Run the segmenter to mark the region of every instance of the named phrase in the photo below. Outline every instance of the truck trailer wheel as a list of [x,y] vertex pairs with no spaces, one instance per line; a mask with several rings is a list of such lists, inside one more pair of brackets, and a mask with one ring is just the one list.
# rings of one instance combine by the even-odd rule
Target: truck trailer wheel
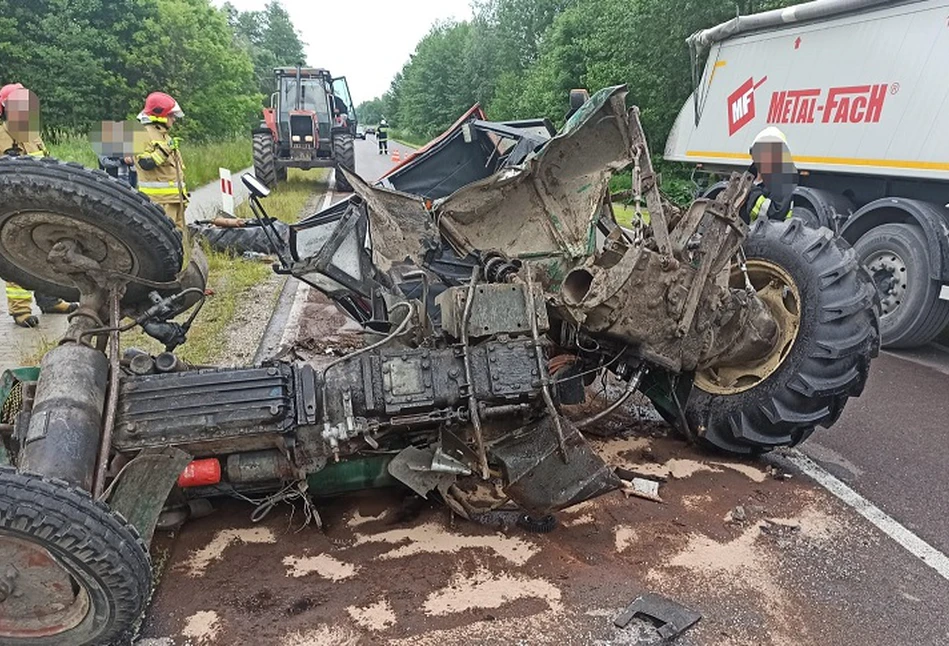
[[[354,141],[352,135],[345,133],[340,133],[333,136],[334,144],[334,148],[338,167],[344,167],[351,172],[355,172],[355,160]],[[350,192],[353,190],[351,185],[342,173],[337,171],[336,174],[336,185],[338,190]]]
[[897,348],[915,347],[930,342],[949,322],[949,302],[939,299],[941,284],[930,277],[930,261],[926,241],[921,228],[915,225],[900,223],[891,223],[872,228],[855,242],[854,247],[861,261],[870,273],[880,295],[881,305],[881,330],[883,346]]
[[0,472],[0,643],[9,646],[43,646],[123,644],[128,642],[150,594],[151,572],[147,549],[134,529],[104,504],[95,501],[85,492],[70,487],[64,483],[2,468]]
[[[796,444],[807,438],[817,426],[828,427],[837,420],[849,397],[861,394],[868,375],[870,359],[878,352],[879,328],[875,291],[868,275],[858,263],[853,249],[825,228],[814,229],[797,219],[779,222],[760,219],[753,225],[745,245],[750,280],[779,323],[780,339],[770,356],[751,365],[697,372],[685,415],[692,435],[715,447],[737,453],[753,453]],[[742,286],[743,277],[738,272],[732,276],[733,286]]]
[[[101,267],[158,282],[174,281],[181,268],[183,256],[181,234],[162,210],[145,196],[101,171],[87,169],[77,164],[65,163],[49,158],[7,157],[0,160],[0,275],[29,289],[70,300],[78,299],[78,291],[69,277],[58,272],[47,261],[48,252],[59,240],[70,239],[78,243],[82,254],[97,261]],[[127,306],[142,302],[153,288],[130,283],[123,301]]]
[[255,133],[253,136],[253,154],[254,174],[263,184],[269,188],[273,188],[279,180],[276,165],[273,137],[268,133]]

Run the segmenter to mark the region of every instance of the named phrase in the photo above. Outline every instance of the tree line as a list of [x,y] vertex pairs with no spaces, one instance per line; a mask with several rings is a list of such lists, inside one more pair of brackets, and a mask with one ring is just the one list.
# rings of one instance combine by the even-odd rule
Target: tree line
[[692,33],[735,17],[737,8],[744,14],[796,4],[793,0],[578,0],[475,0],[473,19],[461,22],[435,23],[383,95],[357,108],[363,123],[374,123],[370,116],[384,117],[394,126],[416,137],[428,138],[443,130],[476,101],[483,105],[490,120],[547,117],[560,125],[568,108],[569,89],[586,88],[592,91],[611,85],[628,83],[630,101],[640,107],[643,124],[654,151],[661,151],[675,117],[691,91],[690,55],[684,40]]
[[259,117],[261,106],[273,90],[272,69],[278,65],[294,65],[304,60],[304,45],[285,10],[273,0],[262,11],[239,12],[229,3],[218,9],[207,0],[0,0],[0,83],[20,82],[36,92],[40,99],[44,132],[51,138],[87,133],[92,125],[103,120],[120,120],[133,117],[140,111],[146,94],[160,90],[175,96],[187,115],[180,125],[182,134],[193,139],[218,139],[244,132]]

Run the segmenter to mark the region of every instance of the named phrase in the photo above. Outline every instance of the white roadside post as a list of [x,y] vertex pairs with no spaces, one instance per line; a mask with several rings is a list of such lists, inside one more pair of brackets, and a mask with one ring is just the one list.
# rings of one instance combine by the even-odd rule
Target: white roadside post
[[235,208],[233,190],[232,177],[231,170],[224,168],[219,169],[220,178],[222,205],[222,212],[230,217],[235,217]]

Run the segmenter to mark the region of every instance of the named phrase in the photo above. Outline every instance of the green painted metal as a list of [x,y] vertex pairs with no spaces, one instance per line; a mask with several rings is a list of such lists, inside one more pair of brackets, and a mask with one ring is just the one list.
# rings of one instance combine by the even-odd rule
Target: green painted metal
[[388,472],[387,468],[394,455],[376,455],[342,461],[337,463],[331,462],[321,470],[311,474],[306,478],[310,492],[317,496],[326,496],[372,488],[395,486],[399,484]]
[[13,387],[17,382],[30,381],[36,381],[39,375],[40,369],[35,367],[22,367],[5,370],[0,378],[0,408],[5,401]]

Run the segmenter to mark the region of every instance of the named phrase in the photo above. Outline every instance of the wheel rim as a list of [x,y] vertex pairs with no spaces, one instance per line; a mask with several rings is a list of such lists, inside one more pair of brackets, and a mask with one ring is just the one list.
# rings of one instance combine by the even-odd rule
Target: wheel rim
[[891,250],[881,250],[870,255],[864,260],[864,264],[870,273],[880,296],[882,316],[885,316],[895,312],[902,304],[907,286],[907,275],[906,264],[900,255]]
[[34,638],[55,636],[66,632],[80,625],[89,613],[91,605],[88,593],[43,546],[28,539],[0,532],[0,615],[0,638]]
[[53,212],[33,211],[21,211],[12,214],[0,222],[0,248],[9,259],[21,269],[35,277],[49,282],[73,286],[68,278],[56,272],[47,260],[48,253],[56,243],[62,240],[74,240],[79,244],[83,255],[97,262],[102,268],[127,273],[135,273],[138,268],[135,256],[125,243],[95,224]]
[[[704,370],[696,373],[694,385],[705,392],[722,395],[736,394],[753,388],[765,380],[779,368],[788,357],[800,330],[800,295],[795,281],[781,266],[763,259],[749,259],[747,263],[748,277],[759,298],[769,309],[778,327],[778,335],[770,353],[759,360],[740,365]],[[739,269],[734,267],[730,281],[733,288],[744,288],[744,278]]]

